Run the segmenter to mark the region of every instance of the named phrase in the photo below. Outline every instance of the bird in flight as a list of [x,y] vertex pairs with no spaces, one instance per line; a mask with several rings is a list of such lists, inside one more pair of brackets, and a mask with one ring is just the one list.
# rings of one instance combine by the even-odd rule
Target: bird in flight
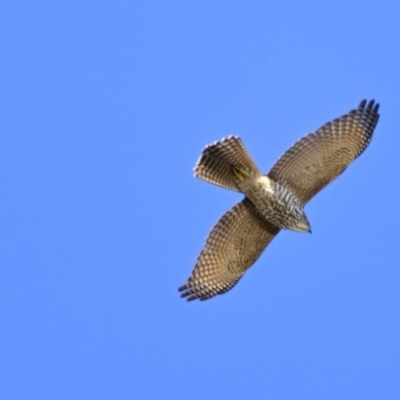
[[253,161],[240,138],[232,136],[205,147],[194,169],[195,177],[224,188],[243,193],[246,197],[225,213],[210,232],[187,283],[179,288],[182,297],[186,297],[188,301],[197,299],[204,300],[229,291],[253,264],[281,229],[287,229],[299,232],[311,232],[311,227],[303,208],[311,198],[343,172],[368,146],[379,118],[379,104],[362,100],[358,108],[324,125],[315,132],[304,136],[286,151],[267,174],[262,174]]

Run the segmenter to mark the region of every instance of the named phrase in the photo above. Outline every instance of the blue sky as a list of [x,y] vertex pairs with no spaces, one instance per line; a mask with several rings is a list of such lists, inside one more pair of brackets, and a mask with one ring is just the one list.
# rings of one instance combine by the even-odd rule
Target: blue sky
[[[393,1],[314,1],[160,1],[124,1],[16,1],[3,3],[0,21],[1,146],[0,253],[0,399],[14,399],[388,399],[400,399],[400,257],[398,196],[400,192],[400,3]],[[305,207],[313,229],[313,235],[282,232],[232,291],[205,302],[186,303],[176,289],[185,282],[208,233],[223,212],[241,199],[240,195],[194,179],[192,169],[204,146],[231,134],[239,134],[261,169],[266,172],[280,155],[298,138],[356,107],[364,97],[381,103],[381,116],[373,141],[365,153],[340,177]]]

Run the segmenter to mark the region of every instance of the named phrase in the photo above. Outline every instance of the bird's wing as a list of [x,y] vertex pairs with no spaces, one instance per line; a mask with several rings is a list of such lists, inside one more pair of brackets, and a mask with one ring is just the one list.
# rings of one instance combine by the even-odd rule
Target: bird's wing
[[251,201],[245,198],[224,214],[209,234],[205,246],[198,257],[197,262],[186,284],[179,288],[182,293],[182,297],[186,297],[190,300],[198,299],[205,300],[215,295],[224,293],[229,290],[235,285],[245,272],[258,258],[280,229],[264,220],[258,215],[254,206]]
[[301,139],[285,152],[268,173],[269,177],[290,189],[299,199],[303,204],[307,203],[312,197],[344,171],[351,162],[363,152],[371,141],[373,132],[379,118],[378,110],[379,104],[374,105],[374,101],[367,102],[363,99],[358,108],[326,124],[315,132],[307,135]]

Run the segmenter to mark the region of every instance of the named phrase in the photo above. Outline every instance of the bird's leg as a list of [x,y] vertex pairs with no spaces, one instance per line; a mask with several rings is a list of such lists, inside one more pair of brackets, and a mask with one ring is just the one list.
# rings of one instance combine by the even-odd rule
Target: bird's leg
[[239,181],[243,181],[250,176],[249,172],[245,169],[241,167],[234,166],[233,169],[233,171],[236,177]]

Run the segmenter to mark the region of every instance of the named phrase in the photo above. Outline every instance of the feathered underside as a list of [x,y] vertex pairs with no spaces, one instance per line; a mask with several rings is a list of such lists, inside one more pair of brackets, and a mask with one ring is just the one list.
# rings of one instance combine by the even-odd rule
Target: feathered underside
[[[303,204],[307,203],[312,197],[344,171],[352,161],[364,151],[372,139],[373,132],[379,118],[379,104],[363,100],[358,108],[323,126],[315,132],[304,137],[287,150],[268,173],[268,177],[290,190]],[[204,300],[230,290],[253,264],[276,235],[280,229],[263,218],[249,199],[246,198],[224,214],[209,234],[206,243],[186,284],[179,289],[188,300],[200,299]],[[234,172],[239,170],[260,173],[239,137],[230,137],[205,148],[195,168],[195,176],[209,182],[238,192]]]

